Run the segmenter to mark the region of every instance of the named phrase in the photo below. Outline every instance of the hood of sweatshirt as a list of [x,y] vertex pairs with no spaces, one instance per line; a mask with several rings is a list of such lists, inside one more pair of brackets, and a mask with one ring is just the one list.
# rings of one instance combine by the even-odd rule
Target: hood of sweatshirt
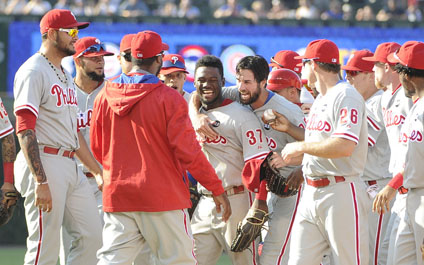
[[114,80],[108,82],[105,87],[105,96],[108,103],[111,108],[116,114],[120,116],[124,116],[129,113],[133,106],[145,97],[152,91],[163,84],[157,77],[151,74],[140,74],[136,73],[131,75],[122,74]]

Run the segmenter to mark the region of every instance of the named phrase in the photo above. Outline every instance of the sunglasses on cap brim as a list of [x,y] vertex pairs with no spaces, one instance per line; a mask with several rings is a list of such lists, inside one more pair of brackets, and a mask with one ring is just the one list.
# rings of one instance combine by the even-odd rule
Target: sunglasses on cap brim
[[186,67],[185,66],[181,61],[177,60],[174,65],[173,61],[167,60],[163,62],[162,67],[163,68],[168,68],[172,67],[184,69],[185,71]]
[[282,68],[286,68],[284,66],[277,62],[274,58],[275,57],[271,57],[271,59],[270,59],[272,63],[276,64],[277,65]]
[[83,55],[88,52],[98,52],[102,50],[105,51],[105,47],[103,43],[99,43],[101,44],[95,44],[89,47],[83,51],[79,54],[78,54],[77,58]]

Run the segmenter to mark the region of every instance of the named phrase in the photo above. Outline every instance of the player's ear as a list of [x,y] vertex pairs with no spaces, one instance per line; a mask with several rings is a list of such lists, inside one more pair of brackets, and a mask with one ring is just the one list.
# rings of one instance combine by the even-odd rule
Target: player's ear
[[263,80],[259,83],[261,88],[265,88],[266,86],[266,84],[267,80],[265,79]]
[[224,88],[225,84],[225,77],[222,77],[222,85]]
[[49,28],[47,32],[47,39],[54,40],[56,40],[57,39],[58,31],[54,29]]

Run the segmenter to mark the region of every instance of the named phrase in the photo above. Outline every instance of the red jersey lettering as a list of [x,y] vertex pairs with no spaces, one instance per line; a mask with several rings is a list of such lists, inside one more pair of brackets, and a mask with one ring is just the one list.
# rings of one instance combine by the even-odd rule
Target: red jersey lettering
[[324,120],[318,120],[317,116],[316,114],[312,114],[312,117],[308,118],[308,122],[306,128],[307,130],[316,131],[321,131],[330,132],[332,129],[330,123]]
[[51,95],[56,96],[57,101],[56,104],[57,107],[61,107],[65,105],[77,105],[77,99],[75,93],[75,91],[71,88],[67,88],[69,89],[65,90],[60,86],[58,84],[54,84],[56,85],[53,85],[50,91]]

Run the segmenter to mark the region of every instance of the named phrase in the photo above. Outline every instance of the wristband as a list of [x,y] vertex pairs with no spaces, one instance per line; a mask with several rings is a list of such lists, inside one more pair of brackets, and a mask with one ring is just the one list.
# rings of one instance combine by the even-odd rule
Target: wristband
[[396,190],[400,188],[402,186],[403,182],[403,174],[401,173],[397,173],[399,174],[396,174],[393,178],[387,185],[391,187]]
[[4,179],[4,183],[5,182],[9,183],[14,184],[14,169],[13,162],[3,162]]

